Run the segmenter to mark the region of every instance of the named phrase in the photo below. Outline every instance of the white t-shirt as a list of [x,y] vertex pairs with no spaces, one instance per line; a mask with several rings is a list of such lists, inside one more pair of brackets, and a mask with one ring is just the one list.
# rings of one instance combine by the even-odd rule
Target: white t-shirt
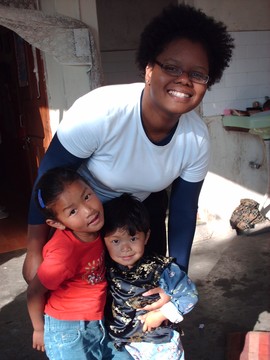
[[105,201],[120,195],[124,192],[131,193],[143,201],[151,192],[155,192],[165,189],[179,176],[188,182],[198,182],[204,179],[207,173],[209,158],[209,136],[207,127],[194,110],[182,115],[174,134],[167,145],[161,146],[153,144],[146,135],[141,120],[141,95],[144,88],[143,82],[125,85],[114,85],[101,87],[94,90],[78,99],[66,113],[58,128],[57,134],[61,143],[69,152],[78,157],[86,159],[79,171],[89,180],[90,184],[101,200]]

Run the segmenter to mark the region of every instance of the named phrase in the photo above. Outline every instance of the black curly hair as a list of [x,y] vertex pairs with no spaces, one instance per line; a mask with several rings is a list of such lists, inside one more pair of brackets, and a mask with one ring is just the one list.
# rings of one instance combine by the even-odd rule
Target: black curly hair
[[207,85],[209,87],[215,83],[220,81],[224,70],[228,66],[232,56],[232,51],[234,47],[234,43],[233,39],[227,31],[227,27],[222,22],[218,22],[213,18],[204,14],[201,10],[185,4],[171,5],[167,7],[147,25],[141,34],[140,41],[136,56],[136,62],[140,70],[144,75],[146,66],[154,63],[157,57],[165,48],[168,44],[174,40],[184,38],[202,44],[206,51],[208,56],[209,66],[209,81]]

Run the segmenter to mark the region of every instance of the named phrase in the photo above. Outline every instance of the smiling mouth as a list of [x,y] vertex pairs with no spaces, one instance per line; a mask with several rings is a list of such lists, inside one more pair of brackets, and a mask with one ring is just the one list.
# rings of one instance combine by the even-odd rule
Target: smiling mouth
[[99,219],[99,214],[95,215],[94,218],[87,224],[90,225],[95,224]]
[[173,97],[182,98],[191,98],[191,95],[186,93],[181,92],[173,90],[169,90],[168,92],[169,94],[175,96]]
[[129,255],[121,257],[121,259],[125,261],[129,260],[134,256],[132,255]]

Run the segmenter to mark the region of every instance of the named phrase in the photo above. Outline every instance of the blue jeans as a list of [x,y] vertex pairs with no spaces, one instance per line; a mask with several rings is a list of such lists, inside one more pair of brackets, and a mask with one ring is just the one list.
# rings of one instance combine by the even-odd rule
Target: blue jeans
[[59,320],[46,315],[45,316],[44,339],[46,353],[50,360],[112,360],[128,360],[133,359],[125,349],[121,350],[117,350],[109,339],[109,337],[105,329],[103,321],[69,321]]

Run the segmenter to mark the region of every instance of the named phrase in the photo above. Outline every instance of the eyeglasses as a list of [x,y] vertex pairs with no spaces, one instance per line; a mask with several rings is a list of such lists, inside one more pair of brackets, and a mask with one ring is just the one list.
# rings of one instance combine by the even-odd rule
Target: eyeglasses
[[[182,75],[185,71],[184,72],[181,68],[171,64],[163,64],[160,62],[156,60],[155,59],[155,63],[167,74],[174,77],[178,77]],[[202,84],[207,84],[209,80],[209,76],[201,73],[197,71],[191,71],[187,72],[189,80],[195,83]]]

